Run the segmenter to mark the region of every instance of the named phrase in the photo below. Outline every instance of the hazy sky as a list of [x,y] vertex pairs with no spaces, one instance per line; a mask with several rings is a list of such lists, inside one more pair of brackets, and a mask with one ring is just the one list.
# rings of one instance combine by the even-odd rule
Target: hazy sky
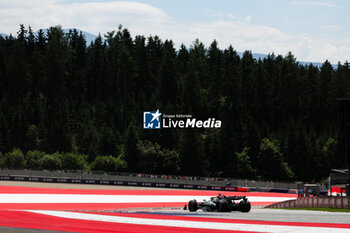
[[0,0],[0,32],[8,34],[16,34],[20,24],[31,25],[34,31],[52,26],[60,25],[64,28],[77,28],[95,34],[108,32],[117,29],[119,24],[128,28],[133,36],[140,34],[147,36],[152,35],[157,35],[164,39],[172,39],[177,47],[182,43],[188,46],[197,38],[208,46],[215,38],[218,42],[220,47],[225,49],[230,44],[238,51],[252,50],[253,53],[272,53],[285,55],[289,50],[301,61],[323,62],[327,59],[333,63],[350,61],[350,0],[213,0],[148,0],[128,1],[90,0],[86,1],[78,0]]

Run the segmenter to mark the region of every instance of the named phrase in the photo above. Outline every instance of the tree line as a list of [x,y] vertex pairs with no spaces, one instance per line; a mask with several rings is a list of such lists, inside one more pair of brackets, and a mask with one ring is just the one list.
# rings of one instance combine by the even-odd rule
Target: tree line
[[[326,60],[321,67],[299,64],[292,53],[283,56],[271,54],[263,59],[254,59],[251,51],[245,51],[241,58],[231,45],[225,49],[220,49],[217,41],[213,41],[208,48],[197,39],[188,48],[182,43],[177,50],[172,40],[162,40],[157,36],[146,37],[141,35],[133,37],[127,29],[120,26],[117,30],[99,36],[88,46],[82,33],[74,28],[65,34],[60,26],[52,27],[46,31],[40,30],[36,33],[21,25],[16,37],[0,37],[0,153],[0,167],[11,167],[12,154],[23,156],[23,167],[28,167],[28,161],[36,161],[38,169],[48,169],[43,161],[56,160],[61,169],[69,169],[69,163],[64,162],[66,157],[80,161],[79,168],[134,172],[283,180],[321,180],[327,176],[330,169],[344,166],[341,149],[338,98],[350,97],[350,71],[348,62],[338,64],[336,69]],[[205,120],[211,117],[222,121],[222,127],[217,129],[206,128],[145,130],[142,123],[143,111],[158,110],[170,114],[190,114],[199,119]],[[93,163],[102,157],[111,159],[113,165],[104,165],[92,167]]]
[[59,170],[78,171],[107,171],[112,172],[119,171],[117,172],[125,171],[127,167],[125,160],[119,157],[114,157],[110,155],[106,156],[97,156],[90,164],[87,160],[87,156],[82,154],[78,154],[70,152],[66,153],[62,153],[56,152],[52,154],[48,154],[37,150],[33,150],[27,151],[25,155],[20,149],[16,148],[9,152],[3,155],[0,151],[0,167],[10,169],[20,169],[43,170],[51,170],[55,171]]

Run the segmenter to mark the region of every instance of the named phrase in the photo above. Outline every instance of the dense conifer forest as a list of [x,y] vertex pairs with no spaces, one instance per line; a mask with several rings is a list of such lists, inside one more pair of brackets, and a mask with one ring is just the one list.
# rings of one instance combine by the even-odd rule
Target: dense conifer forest
[[[299,64],[291,52],[285,56],[271,54],[265,59],[254,60],[251,51],[246,51],[241,58],[232,46],[222,50],[215,40],[206,48],[198,39],[190,46],[175,46],[173,41],[153,36],[147,37],[140,35],[133,37],[127,29],[120,27],[115,31],[109,32],[87,45],[84,36],[75,29],[65,34],[60,26],[52,27],[45,32],[41,30],[37,33],[21,25],[17,36],[0,37],[0,166],[4,168],[56,169],[77,169],[188,175],[280,180],[320,180],[328,176],[330,168],[340,168],[344,166],[339,128],[339,109],[337,97],[350,97],[350,63],[338,64],[336,69],[326,60],[321,67]],[[143,111],[159,109],[163,113],[174,114],[178,113],[189,114],[204,120],[213,117],[222,121],[222,128],[204,128],[144,130],[142,121]]]

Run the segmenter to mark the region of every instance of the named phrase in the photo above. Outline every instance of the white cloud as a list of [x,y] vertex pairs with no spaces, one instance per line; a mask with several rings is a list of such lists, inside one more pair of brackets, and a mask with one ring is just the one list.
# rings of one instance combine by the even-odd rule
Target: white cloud
[[311,4],[315,6],[324,7],[333,8],[338,7],[334,4],[325,2],[312,2]]
[[312,39],[308,37],[301,37],[298,43],[293,51],[295,53],[301,58],[300,60],[306,61],[310,61],[323,62],[326,60],[328,60],[335,64],[340,61],[341,62],[349,61],[350,57],[350,41],[342,40],[329,41],[322,39]]
[[44,6],[55,4],[61,2],[58,0],[32,0],[28,1],[18,0],[3,0],[1,1],[0,2],[0,8],[5,8],[9,9],[10,8],[17,9],[24,8],[24,9],[33,7]]
[[[254,52],[269,53],[275,51],[284,54],[288,52],[284,43],[290,40],[289,36],[284,34],[275,28],[261,25],[255,25],[242,21],[227,21],[220,20],[209,23],[195,23],[190,25],[182,31],[186,36],[186,44],[191,43],[195,38],[199,38],[204,43],[208,45],[215,39],[217,40],[221,48],[227,48],[231,43],[237,51],[251,50]],[[175,38],[181,33],[174,33]],[[175,41],[179,41],[176,38]]]
[[2,1],[0,4],[0,20],[1,30],[7,33],[11,32],[13,33],[18,30],[18,25],[22,23],[28,25],[28,24],[35,28],[44,28],[59,24],[65,27],[74,27],[94,33],[110,31],[118,27],[119,24],[129,24],[135,27],[141,26],[152,27],[156,26],[163,21],[167,20],[167,15],[161,10],[146,4],[134,2],[99,2],[81,3],[63,4],[58,1],[48,1],[38,0],[30,1],[21,1],[15,0],[13,1]]
[[312,6],[322,7],[333,8],[337,7],[336,5],[331,3],[325,2],[317,2],[313,1],[315,2],[307,1],[308,2],[304,1],[295,1],[291,2],[295,5],[299,5]]
[[345,43],[350,45],[350,36],[349,38],[345,38],[344,41]]
[[245,19],[246,22],[250,22],[252,18],[251,16],[247,16]]
[[[162,10],[147,4],[127,1],[119,2],[63,3],[57,0],[36,0],[32,1],[14,0],[0,0],[0,24],[1,32],[8,34],[17,32],[20,24],[31,25],[34,30],[60,24],[64,28],[77,28],[94,34],[103,33],[116,29],[120,23],[131,31],[133,36],[139,34],[147,36],[152,35],[159,35],[163,40],[172,39],[178,47],[182,42],[188,46],[198,37],[207,47],[214,39],[218,41],[220,48],[227,48],[231,43],[237,51],[251,50],[256,53],[272,53],[286,55],[290,50],[299,60],[306,61],[322,62],[327,59],[334,63],[350,59],[350,39],[338,40],[328,40],[314,37],[310,35],[289,35],[273,27],[252,23],[250,15],[242,19],[236,17],[232,14],[221,12],[208,12],[214,14],[221,15],[220,20],[189,22],[171,18]],[[332,29],[332,25],[325,25],[324,31]],[[303,4],[306,2],[294,2],[294,4]]]
[[[323,62],[328,60],[335,64],[339,61],[344,62],[350,59],[350,39],[338,40],[329,40],[320,38],[316,38],[309,35],[289,35],[282,32],[275,28],[262,25],[258,25],[243,21],[217,21],[209,23],[201,23],[191,24],[180,32],[174,31],[172,38],[176,41],[182,41],[189,45],[194,38],[198,38],[208,46],[215,38],[221,48],[226,48],[231,44],[238,51],[251,50],[256,53],[264,53],[266,54],[274,52],[276,54],[286,55],[290,51],[301,61]],[[176,35],[181,35],[182,31],[184,37],[180,38]]]

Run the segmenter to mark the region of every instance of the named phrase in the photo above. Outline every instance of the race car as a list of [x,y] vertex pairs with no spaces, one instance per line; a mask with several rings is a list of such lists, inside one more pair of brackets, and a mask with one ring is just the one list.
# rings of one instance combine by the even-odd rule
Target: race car
[[[213,212],[211,211],[224,212],[238,211],[245,212],[249,212],[251,209],[251,205],[246,196],[227,196],[219,194],[215,197],[210,197],[210,200],[203,200],[203,202],[198,203],[197,200],[190,200],[188,204],[188,208],[190,212],[194,212],[198,210],[198,209],[202,209],[202,211]],[[234,202],[238,200],[242,200],[239,202]],[[184,209],[186,210],[187,206],[185,205]]]

